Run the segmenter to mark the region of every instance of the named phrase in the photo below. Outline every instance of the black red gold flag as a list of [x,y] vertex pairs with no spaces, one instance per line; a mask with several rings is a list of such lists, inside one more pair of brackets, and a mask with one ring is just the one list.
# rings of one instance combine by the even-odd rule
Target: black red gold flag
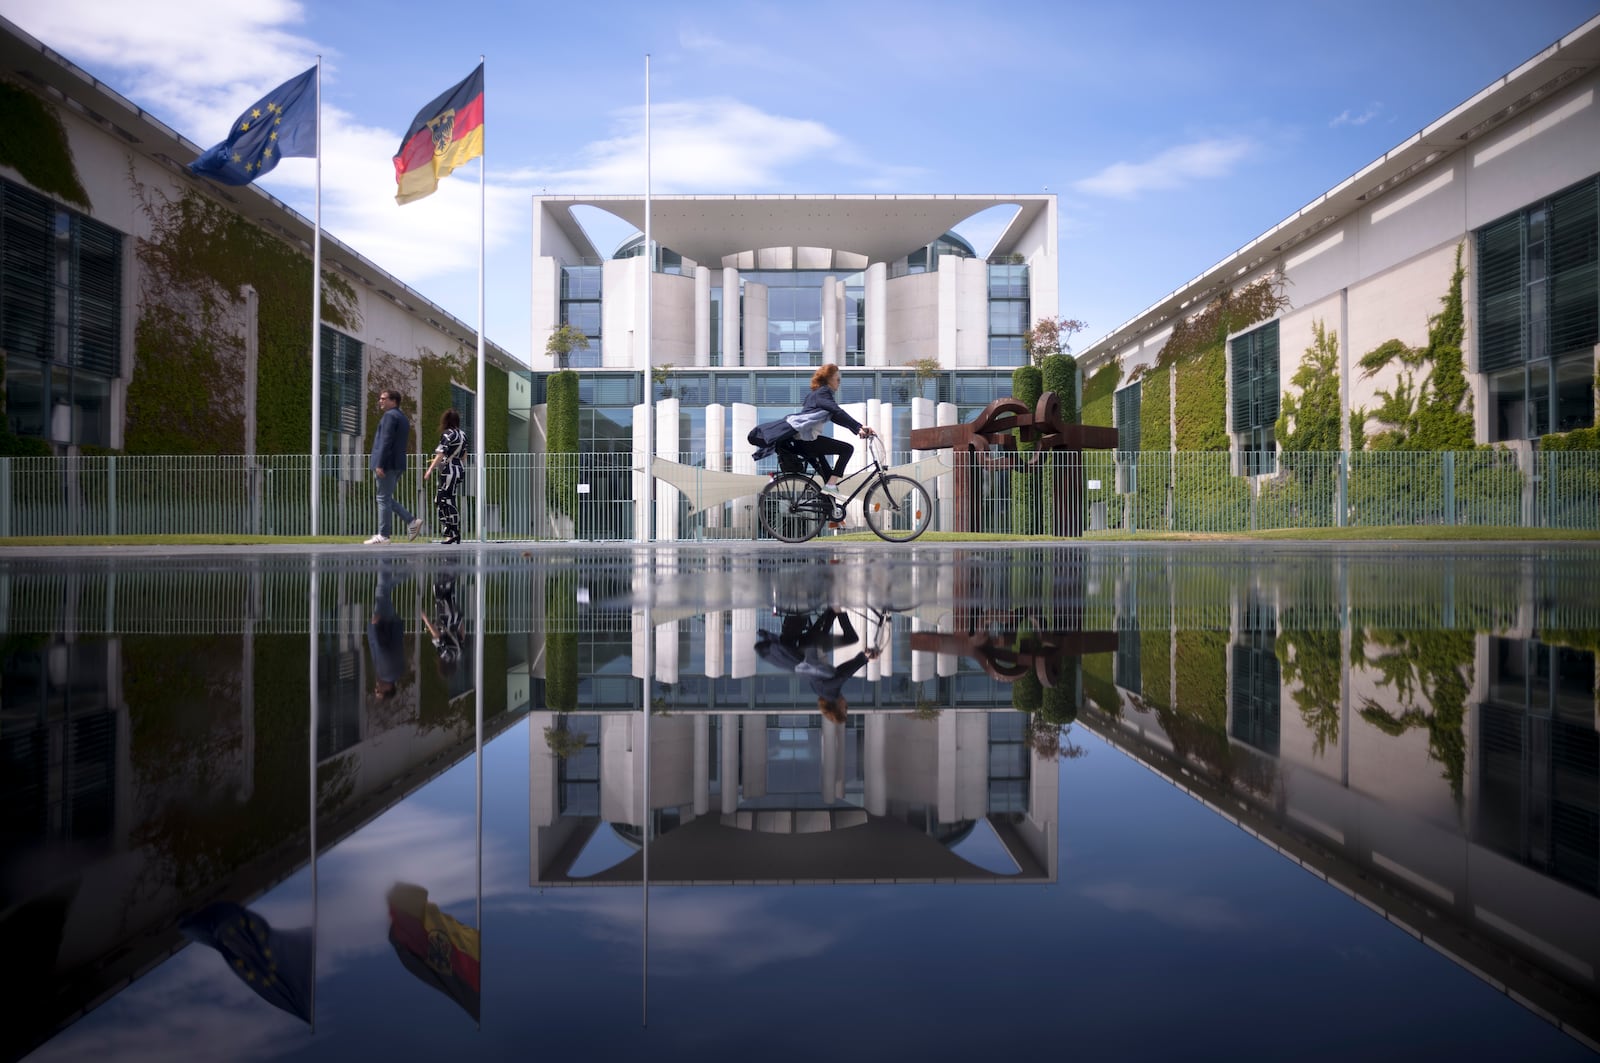
[[483,154],[483,117],[484,67],[481,62],[469,77],[446,91],[418,112],[393,159],[397,184],[396,203],[404,204],[430,195],[438,188],[439,180],[470,160]]

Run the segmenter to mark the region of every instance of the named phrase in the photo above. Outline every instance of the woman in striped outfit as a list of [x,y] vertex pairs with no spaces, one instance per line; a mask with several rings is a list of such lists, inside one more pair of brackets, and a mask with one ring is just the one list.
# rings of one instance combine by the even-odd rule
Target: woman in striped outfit
[[464,476],[463,458],[467,444],[465,433],[460,428],[459,414],[452,408],[444,411],[440,419],[440,441],[423,477],[426,481],[438,467],[439,474],[434,501],[443,544],[460,544],[459,516],[456,499],[456,492]]

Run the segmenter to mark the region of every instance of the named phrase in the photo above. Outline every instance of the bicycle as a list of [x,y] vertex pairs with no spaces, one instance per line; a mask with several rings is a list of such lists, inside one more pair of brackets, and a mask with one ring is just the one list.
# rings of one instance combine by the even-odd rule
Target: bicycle
[[843,478],[843,483],[862,478],[846,499],[839,500],[825,493],[816,479],[781,459],[799,457],[794,451],[780,448],[780,471],[773,474],[758,496],[758,517],[765,530],[775,538],[788,543],[806,542],[819,534],[824,523],[842,523],[846,518],[846,507],[863,495],[863,513],[869,527],[878,537],[891,542],[908,542],[920,536],[931,524],[933,513],[931,497],[918,481],[886,471],[884,447],[879,436],[866,437],[869,465]]

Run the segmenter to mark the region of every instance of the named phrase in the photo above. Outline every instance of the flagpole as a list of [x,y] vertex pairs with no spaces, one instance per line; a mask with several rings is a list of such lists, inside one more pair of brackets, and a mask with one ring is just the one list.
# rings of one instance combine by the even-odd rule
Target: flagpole
[[320,535],[320,462],[321,346],[320,342],[321,214],[321,131],[320,88],[321,57],[319,53],[316,65],[316,145],[313,256],[313,292],[311,336],[311,416],[310,535]]
[[312,916],[311,923],[311,971],[308,1009],[311,1028],[315,1033],[317,915],[317,874],[316,863],[317,841],[316,817],[317,807],[317,732],[319,677],[318,634],[319,606],[319,577],[317,561],[312,557],[308,598],[310,618],[309,627],[309,697],[308,701],[309,763],[309,866]]
[[[485,453],[486,419],[485,400],[485,297],[486,167],[487,163],[486,122],[480,124],[480,136],[483,141],[483,149],[479,156],[480,168],[480,233],[476,394],[475,398],[477,435],[475,443],[476,486],[475,516],[479,542],[485,542],[486,484]],[[480,54],[480,66],[484,65],[485,57]],[[483,98],[486,104],[486,76]]]
[[646,657],[644,671],[644,696],[642,789],[643,793],[641,874],[642,878],[642,956],[641,1027],[648,1027],[649,893],[649,868],[650,842],[653,831],[653,818],[651,794],[651,694],[655,679],[656,655],[653,602],[655,592],[653,584],[648,588],[643,618],[645,633]]
[[653,457],[655,450],[654,398],[651,372],[652,366],[653,284],[655,251],[652,243],[650,93],[650,56],[647,52],[645,56],[645,100],[644,119],[645,147],[644,244],[646,268],[645,291],[645,312],[641,361],[643,388],[643,482],[645,497],[644,515],[636,534],[636,540],[652,542],[654,522]]
[[483,941],[485,937],[483,919],[483,771],[484,669],[485,611],[486,594],[484,560],[481,550],[477,555],[474,578],[475,592],[474,665],[475,670],[476,802],[477,852],[477,905],[476,916],[479,935],[480,1010],[477,1028],[481,1029],[481,977],[483,958]]

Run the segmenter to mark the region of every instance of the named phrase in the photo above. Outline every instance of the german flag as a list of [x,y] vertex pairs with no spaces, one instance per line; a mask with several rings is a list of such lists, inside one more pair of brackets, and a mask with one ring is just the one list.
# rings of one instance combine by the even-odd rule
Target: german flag
[[437,188],[440,179],[470,160],[483,154],[483,98],[484,68],[482,62],[469,77],[439,96],[418,112],[393,159],[398,188],[395,200],[402,205],[432,194]]
[[387,895],[390,923],[389,939],[403,965],[420,979],[451,998],[475,1019],[479,1019],[480,977],[479,930],[465,926],[427,900],[427,889],[408,883],[396,883]]

